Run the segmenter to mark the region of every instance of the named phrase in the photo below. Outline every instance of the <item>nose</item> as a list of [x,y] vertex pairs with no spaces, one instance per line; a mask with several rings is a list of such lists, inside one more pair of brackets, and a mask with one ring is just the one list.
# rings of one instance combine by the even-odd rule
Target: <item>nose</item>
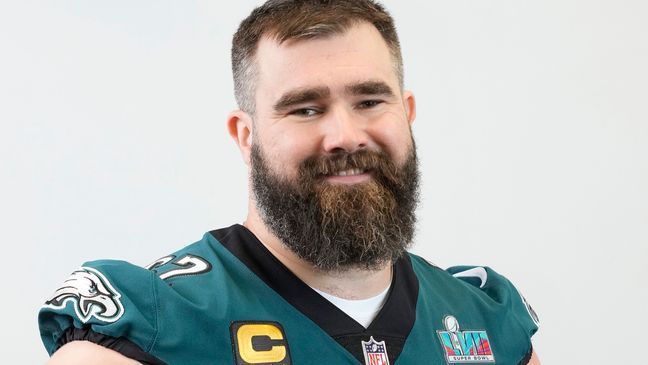
[[328,153],[335,153],[344,152],[351,153],[367,147],[370,142],[369,136],[366,131],[366,127],[360,118],[354,118],[351,111],[341,108],[331,111],[323,124],[324,133],[323,144],[324,151]]

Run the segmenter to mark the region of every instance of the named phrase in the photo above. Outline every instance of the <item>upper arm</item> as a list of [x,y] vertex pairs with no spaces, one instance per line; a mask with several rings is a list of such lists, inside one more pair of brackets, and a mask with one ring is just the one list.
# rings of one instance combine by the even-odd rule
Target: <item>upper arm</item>
[[74,341],[66,344],[56,351],[46,365],[137,365],[141,363],[134,360],[130,359],[115,351],[87,341]]

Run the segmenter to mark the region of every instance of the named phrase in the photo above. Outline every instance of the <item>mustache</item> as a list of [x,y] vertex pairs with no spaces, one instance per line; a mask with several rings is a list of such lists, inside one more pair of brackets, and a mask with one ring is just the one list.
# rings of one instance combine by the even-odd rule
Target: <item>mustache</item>
[[341,171],[352,169],[358,169],[371,174],[377,179],[387,182],[393,183],[399,180],[400,174],[399,169],[388,155],[382,151],[364,150],[360,150],[353,152],[339,152],[329,155],[322,155],[312,156],[306,159],[300,164],[299,169],[300,180],[305,181],[314,181]]

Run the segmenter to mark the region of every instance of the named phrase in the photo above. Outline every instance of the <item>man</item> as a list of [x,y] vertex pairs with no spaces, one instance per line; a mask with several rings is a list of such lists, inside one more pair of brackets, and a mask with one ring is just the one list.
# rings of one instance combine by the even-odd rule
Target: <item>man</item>
[[538,364],[529,337],[538,329],[534,313],[510,282],[487,267],[460,267],[442,270],[407,252],[413,237],[418,189],[418,167],[410,125],[415,120],[415,99],[411,92],[403,90],[402,60],[393,21],[381,6],[369,0],[325,1],[270,1],[253,11],[234,36],[232,55],[236,95],[240,109],[229,114],[228,127],[249,168],[250,191],[249,212],[244,224],[209,232],[203,239],[144,268],[117,261],[94,261],[77,270],[47,301],[39,316],[42,337],[54,364],[370,364],[447,364],[463,363]]

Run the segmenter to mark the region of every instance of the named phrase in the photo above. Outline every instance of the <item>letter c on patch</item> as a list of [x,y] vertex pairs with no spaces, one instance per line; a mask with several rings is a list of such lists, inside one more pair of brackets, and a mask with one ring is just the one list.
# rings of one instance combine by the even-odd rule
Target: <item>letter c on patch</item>
[[264,322],[239,321],[232,323],[230,328],[237,365],[264,364],[268,364],[287,365],[291,364],[286,338],[283,330],[280,324],[275,322]]

